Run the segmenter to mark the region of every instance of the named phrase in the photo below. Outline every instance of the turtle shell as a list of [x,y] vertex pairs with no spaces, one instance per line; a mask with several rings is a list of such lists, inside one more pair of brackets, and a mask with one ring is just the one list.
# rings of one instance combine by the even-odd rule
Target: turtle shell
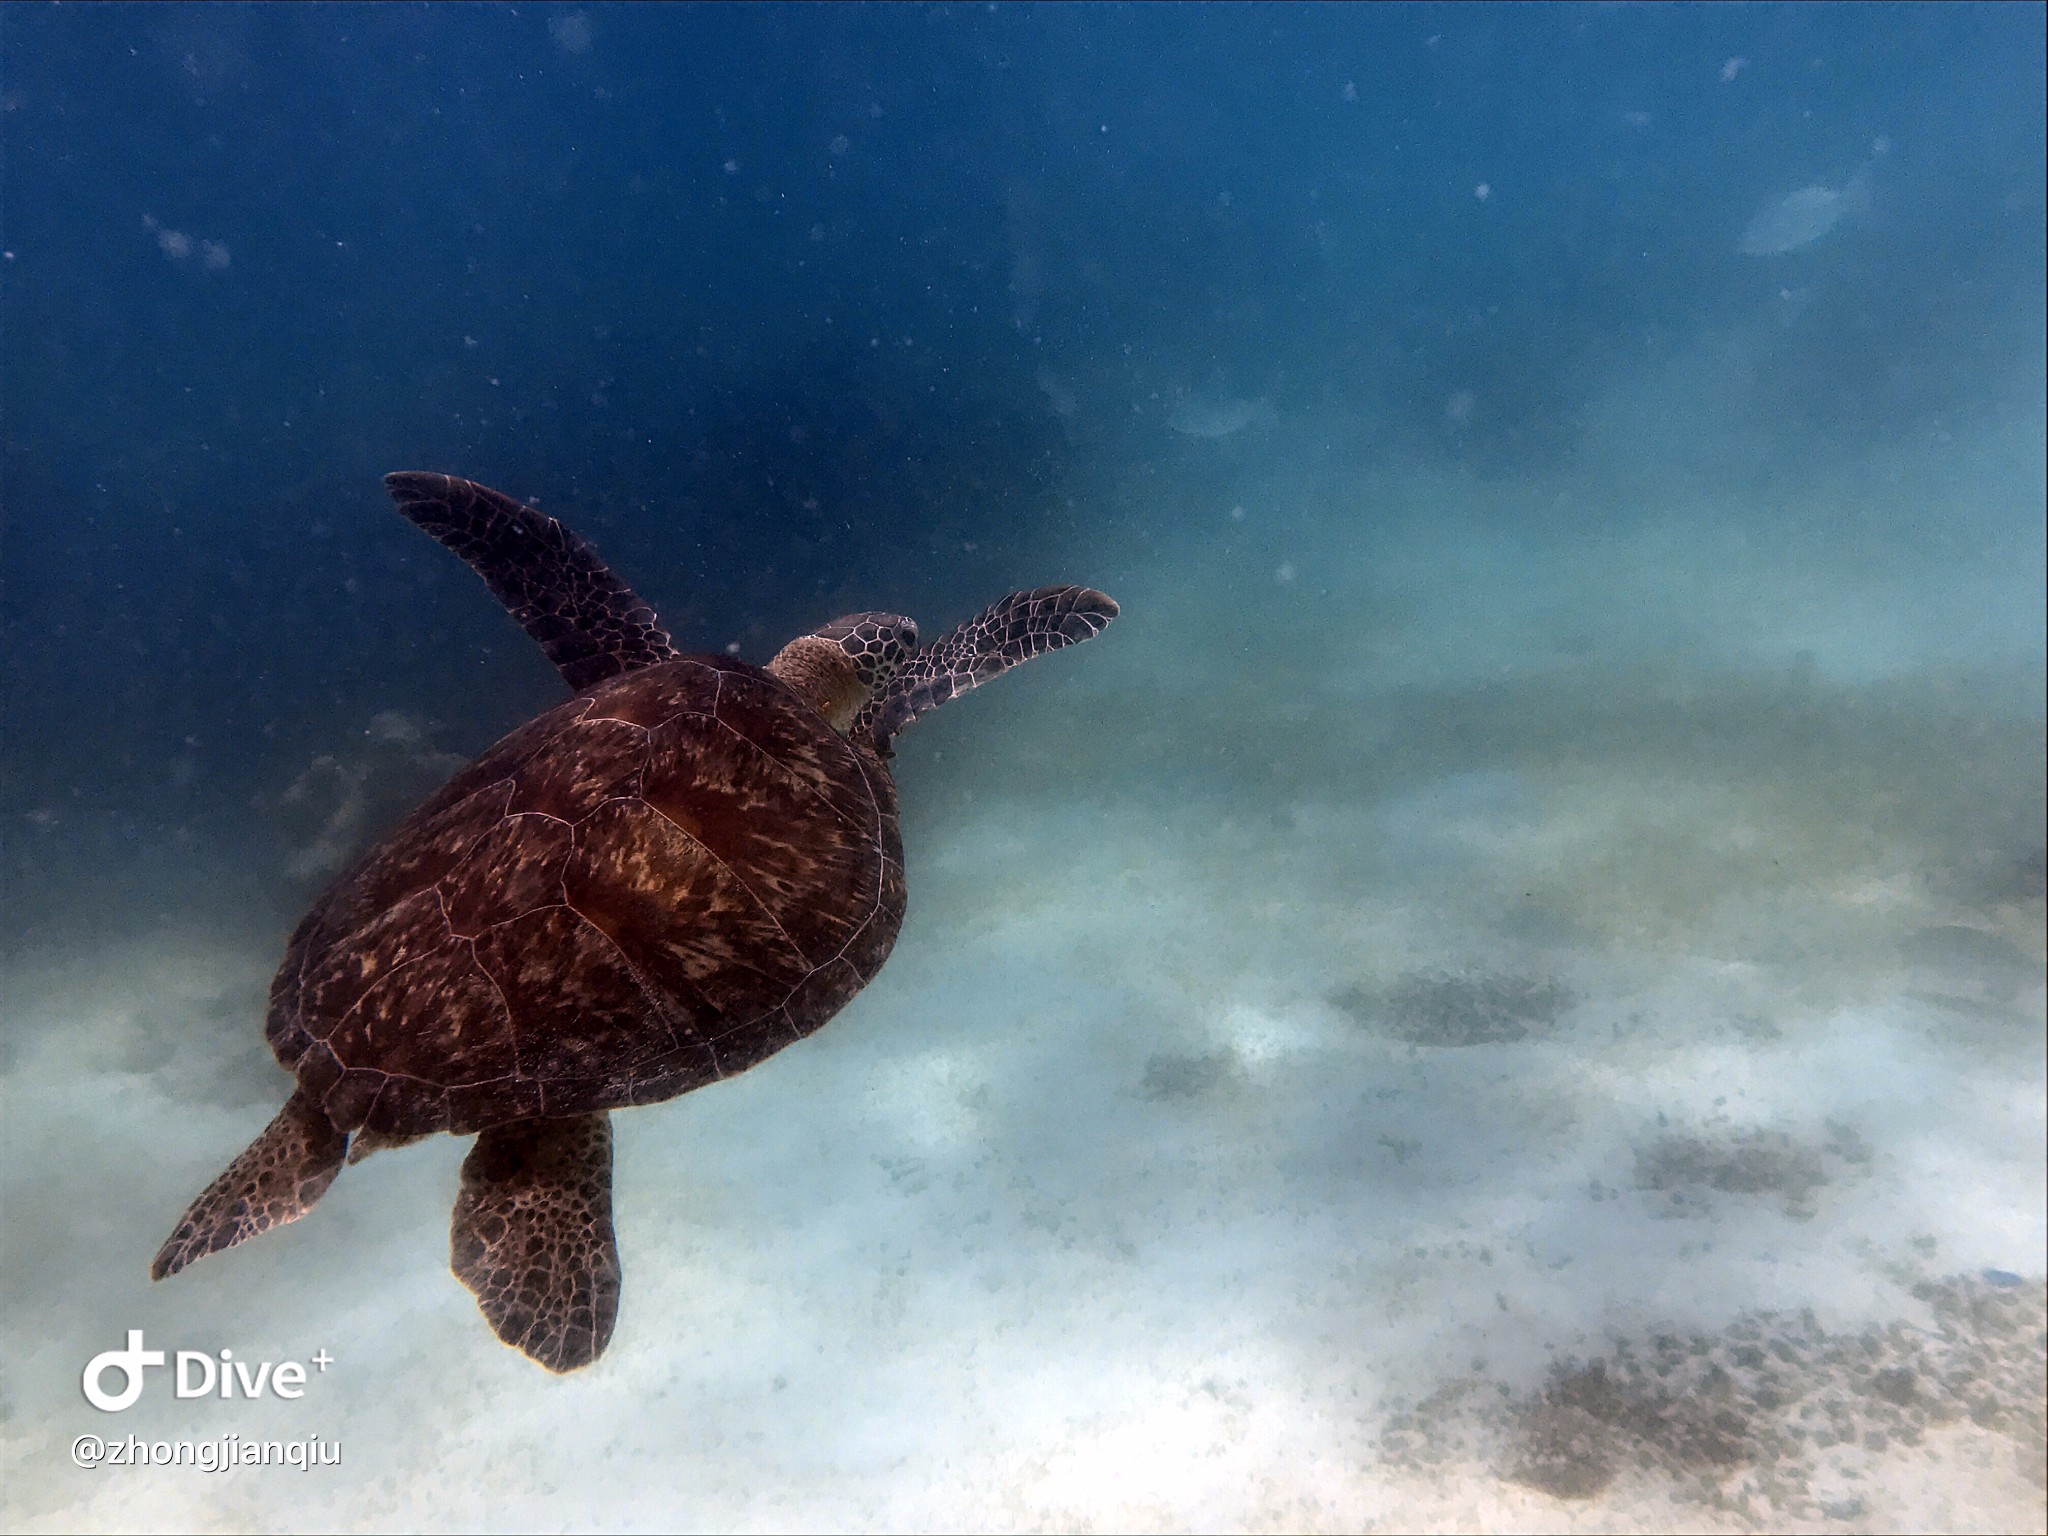
[[626,673],[514,730],[458,774],[332,886],[298,927],[272,987],[266,1035],[275,1053],[341,1130],[466,1133],[526,1117],[570,1115],[660,1101],[742,1071],[820,1027],[880,969],[900,929],[905,897],[895,786],[875,752],[841,735],[791,689],[761,668],[722,658],[685,658]]

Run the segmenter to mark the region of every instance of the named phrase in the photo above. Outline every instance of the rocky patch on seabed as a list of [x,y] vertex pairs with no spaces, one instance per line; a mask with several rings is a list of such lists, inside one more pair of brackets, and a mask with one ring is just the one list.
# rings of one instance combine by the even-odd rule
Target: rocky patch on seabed
[[1745,1313],[1719,1334],[1673,1330],[1614,1339],[1601,1357],[1561,1362],[1537,1392],[1520,1395],[1475,1376],[1448,1384],[1390,1422],[1381,1439],[1388,1462],[1420,1470],[1481,1462],[1506,1481],[1573,1505],[1629,1489],[1715,1515],[1710,1523],[1738,1528],[1887,1528],[1887,1495],[1901,1450],[1957,1444],[1953,1431],[2036,1490],[2048,1464],[2043,1387],[2048,1378],[2048,1288],[2041,1279],[1990,1270],[1917,1283],[1912,1289],[1927,1318],[1830,1335],[1809,1311]]

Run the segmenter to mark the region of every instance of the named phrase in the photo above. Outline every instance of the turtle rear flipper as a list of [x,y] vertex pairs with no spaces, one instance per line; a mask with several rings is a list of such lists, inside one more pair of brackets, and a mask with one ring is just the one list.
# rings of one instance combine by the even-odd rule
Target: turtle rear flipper
[[402,514],[468,563],[578,693],[618,674],[680,657],[651,608],[608,568],[591,546],[554,519],[503,494],[466,480],[425,471],[386,474],[385,484]]
[[611,1133],[606,1112],[571,1117],[517,1121],[482,1131],[465,1161],[452,1223],[451,1270],[476,1296],[480,1308],[498,1336],[552,1371],[567,1372],[591,1364],[608,1345],[616,1317],[622,1275],[611,1220]]
[[195,1199],[151,1264],[152,1279],[160,1280],[178,1272],[190,1262],[305,1215],[325,1191],[342,1166],[349,1137],[337,1128],[302,1089],[296,1090],[264,1132]]
[[1012,593],[952,629],[908,659],[892,680],[872,696],[855,720],[850,734],[870,740],[878,752],[888,755],[890,739],[921,714],[1044,652],[1094,638],[1118,615],[1118,605],[1101,591],[1061,584]]

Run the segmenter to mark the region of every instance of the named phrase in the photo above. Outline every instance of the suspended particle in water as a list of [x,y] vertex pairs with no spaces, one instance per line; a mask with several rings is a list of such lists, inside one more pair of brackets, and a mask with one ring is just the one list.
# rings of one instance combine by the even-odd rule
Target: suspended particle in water
[[583,54],[591,48],[593,37],[592,24],[587,12],[577,11],[551,18],[548,31],[556,44],[566,52],[573,54]]

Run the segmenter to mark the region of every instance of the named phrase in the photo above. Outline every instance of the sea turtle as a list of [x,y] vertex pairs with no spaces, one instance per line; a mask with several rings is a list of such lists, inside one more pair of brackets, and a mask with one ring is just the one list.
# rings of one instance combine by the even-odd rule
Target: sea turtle
[[1029,658],[1097,635],[1119,610],[1103,593],[1071,585],[1012,593],[920,650],[912,620],[883,612],[848,615],[790,642],[765,668],[725,656],[682,656],[649,609],[579,538],[553,519],[488,488],[439,474],[399,473],[385,478],[402,514],[469,563],[578,694],[511,732],[456,775],[328,889],[297,928],[272,986],[265,1037],[297,1086],[270,1126],[192,1203],[152,1263],[153,1279],[308,1212],[347,1161],[438,1132],[473,1135],[452,1220],[451,1264],[501,1339],[558,1373],[590,1364],[612,1335],[621,1277],[610,1212],[611,1110],[662,1101],[741,1072],[820,1028],[876,973],[895,943],[906,901],[890,742],[915,717]]

